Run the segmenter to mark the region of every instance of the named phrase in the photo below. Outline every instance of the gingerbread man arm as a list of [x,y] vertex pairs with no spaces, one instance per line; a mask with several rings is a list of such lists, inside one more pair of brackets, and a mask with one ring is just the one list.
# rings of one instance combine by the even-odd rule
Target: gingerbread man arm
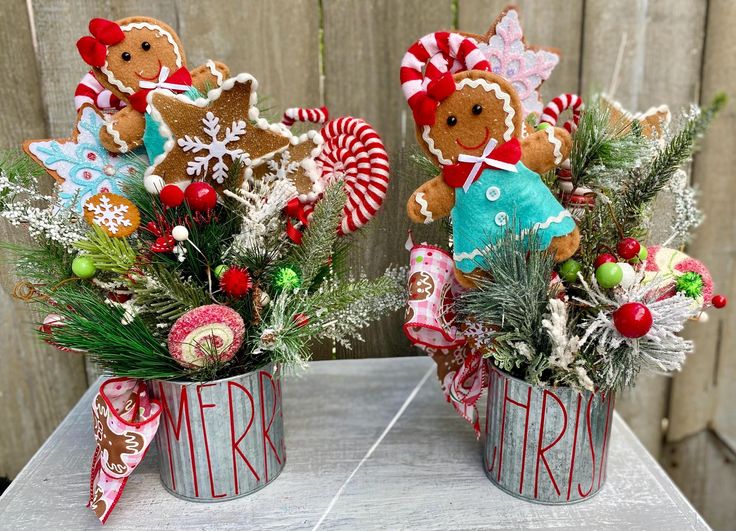
[[557,127],[547,127],[528,136],[520,140],[522,148],[522,161],[525,166],[536,173],[543,174],[552,170],[561,163],[568,158],[572,147],[572,139],[569,133],[565,129]]
[[407,204],[407,212],[410,219],[415,222],[428,224],[435,220],[449,215],[455,203],[455,194],[454,189],[445,182],[443,176],[439,175],[421,186],[413,193]]
[[100,140],[103,146],[109,151],[116,153],[125,153],[134,150],[142,144],[142,139],[145,128],[145,118],[143,114],[128,106],[115,113],[100,130]]
[[199,90],[203,92],[221,85],[224,79],[228,78],[230,73],[229,68],[222,63],[210,60],[207,63],[191,70],[192,84]]

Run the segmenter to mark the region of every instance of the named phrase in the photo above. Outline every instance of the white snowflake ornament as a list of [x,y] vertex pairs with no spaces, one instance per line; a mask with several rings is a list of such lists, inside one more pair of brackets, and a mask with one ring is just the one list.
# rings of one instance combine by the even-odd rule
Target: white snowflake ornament
[[129,200],[119,195],[110,193],[95,194],[84,203],[84,216],[88,223],[98,226],[111,237],[126,237],[135,232],[140,224],[140,213],[137,207]]

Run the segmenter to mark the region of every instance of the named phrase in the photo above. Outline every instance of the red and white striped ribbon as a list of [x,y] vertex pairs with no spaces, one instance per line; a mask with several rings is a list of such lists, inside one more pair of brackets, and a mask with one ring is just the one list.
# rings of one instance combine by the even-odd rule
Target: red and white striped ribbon
[[[316,160],[321,169],[322,177],[326,183],[343,181],[347,197],[343,218],[339,230],[340,235],[351,233],[364,225],[375,216],[383,201],[387,192],[389,177],[389,165],[388,156],[381,138],[373,128],[364,120],[352,117],[341,117],[327,122],[320,132],[324,140],[322,151]],[[307,214],[310,215],[313,209],[309,207]]]
[[329,118],[328,109],[324,106],[317,108],[306,108],[296,107],[286,109],[281,123],[290,128],[295,122],[307,122],[320,124],[324,124]]
[[400,77],[404,94],[410,107],[414,109],[427,95],[426,88],[429,81],[436,79],[442,74],[448,71],[469,70],[480,70],[491,71],[490,65],[485,57],[472,40],[460,34],[447,32],[436,32],[424,36],[412,44],[402,59]]
[[77,111],[85,104],[90,104],[98,109],[105,111],[118,110],[126,106],[123,102],[109,90],[104,88],[95,77],[92,72],[88,72],[80,81],[76,88],[74,97],[75,107]]
[[540,123],[547,123],[553,126],[557,124],[560,114],[566,110],[571,110],[572,114],[572,118],[565,122],[563,126],[568,132],[574,132],[577,128],[584,105],[582,98],[574,94],[566,93],[558,96],[551,100],[544,109],[540,118]]

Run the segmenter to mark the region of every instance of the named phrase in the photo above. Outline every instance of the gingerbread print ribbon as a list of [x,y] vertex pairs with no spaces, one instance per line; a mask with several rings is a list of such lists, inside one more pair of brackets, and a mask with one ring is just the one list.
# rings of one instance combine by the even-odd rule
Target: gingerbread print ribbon
[[114,378],[104,381],[94,399],[92,407],[96,447],[93,457],[90,478],[90,493],[88,505],[100,520],[104,524],[121,496],[129,477],[143,459],[158,429],[162,407],[158,400],[149,398],[145,384],[140,380],[125,378]]

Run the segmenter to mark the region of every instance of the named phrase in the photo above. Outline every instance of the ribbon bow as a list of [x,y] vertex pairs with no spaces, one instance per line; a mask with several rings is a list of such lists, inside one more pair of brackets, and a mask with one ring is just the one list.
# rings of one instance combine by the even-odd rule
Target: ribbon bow
[[452,94],[456,89],[455,81],[451,72],[447,72],[438,78],[431,81],[428,85],[425,93],[417,94],[416,100],[412,103],[412,110],[416,124],[422,126],[426,125],[433,126],[436,118],[436,110],[441,102]]
[[515,138],[496,147],[498,142],[492,138],[486,145],[480,157],[463,153],[458,156],[458,164],[443,166],[443,176],[446,183],[453,188],[462,187],[466,192],[472,183],[479,178],[481,172],[486,166],[516,173],[518,171],[515,166],[521,158],[521,149],[519,140]]
[[[286,234],[296,245],[300,245],[303,237],[302,231],[308,224],[309,215],[314,208],[310,205],[306,205],[300,202],[298,198],[292,198],[286,205],[283,210],[284,213],[287,217]],[[294,219],[298,222],[295,224],[291,219]]]
[[77,41],[77,48],[81,56],[86,63],[94,67],[101,67],[106,63],[107,50],[107,46],[113,45],[123,41],[125,37],[123,31],[117,23],[109,20],[99,18],[95,18],[90,21],[88,28],[92,36],[84,36]]
[[181,67],[169,76],[170,69],[166,66],[162,66],[159,73],[157,81],[144,80],[139,82],[140,89],[129,98],[132,107],[139,112],[144,113],[147,107],[147,96],[153,90],[159,88],[169,89],[175,92],[182,92],[188,90],[192,84],[191,74],[186,67]]

